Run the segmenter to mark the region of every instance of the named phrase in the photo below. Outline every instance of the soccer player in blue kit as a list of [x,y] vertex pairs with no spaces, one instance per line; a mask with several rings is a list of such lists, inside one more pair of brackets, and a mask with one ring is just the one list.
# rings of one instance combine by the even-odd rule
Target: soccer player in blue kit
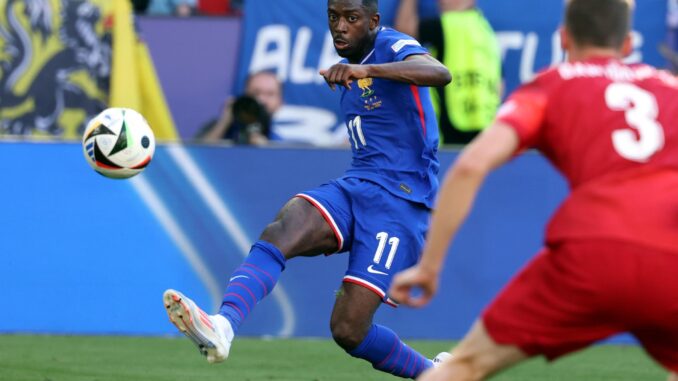
[[397,305],[387,294],[393,275],[415,264],[421,251],[438,185],[438,127],[427,86],[444,86],[452,80],[448,70],[411,37],[379,25],[378,0],[328,0],[327,17],[336,50],[343,59],[340,63],[320,72],[330,87],[341,91],[341,107],[345,117],[353,154],[351,166],[342,177],[311,190],[299,193],[284,206],[274,221],[267,226],[243,263],[233,273],[218,314],[208,316],[191,300],[176,290],[167,290],[163,297],[170,321],[195,343],[210,363],[225,361],[237,328],[255,305],[272,290],[289,260],[296,257],[349,252],[349,264],[333,309],[330,324],[333,340],[352,356],[369,361],[376,369],[406,378],[415,378],[434,363],[403,343],[391,329],[372,323],[374,313],[382,303]]

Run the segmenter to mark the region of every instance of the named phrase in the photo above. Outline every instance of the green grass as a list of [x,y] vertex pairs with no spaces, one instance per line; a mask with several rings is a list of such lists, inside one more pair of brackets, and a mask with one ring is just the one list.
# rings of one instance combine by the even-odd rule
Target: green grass
[[[269,380],[310,381],[355,380],[365,381],[397,379],[376,371],[366,362],[351,358],[329,340],[268,340],[241,338],[237,339],[226,364],[208,365],[189,341],[183,338],[48,336],[0,335],[0,381],[226,381]],[[531,360],[500,375],[493,380],[509,381],[552,380],[608,380],[623,381],[664,380],[667,373],[650,360],[639,348],[631,346],[598,346],[549,365],[539,359]],[[410,341],[410,345],[431,356],[451,346],[452,342],[432,341]]]

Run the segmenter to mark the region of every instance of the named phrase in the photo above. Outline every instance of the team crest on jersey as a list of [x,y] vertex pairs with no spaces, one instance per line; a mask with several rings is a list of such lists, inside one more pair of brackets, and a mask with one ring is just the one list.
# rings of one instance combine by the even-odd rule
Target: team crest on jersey
[[373,84],[373,79],[371,78],[364,78],[358,80],[358,86],[363,92],[361,96],[363,98],[367,98],[374,94],[374,90],[370,88]]
[[381,107],[382,101],[378,97],[374,95],[376,90],[372,89],[373,83],[373,78],[364,78],[358,80],[358,86],[362,91],[361,98],[365,99],[364,100],[364,108],[369,111]]

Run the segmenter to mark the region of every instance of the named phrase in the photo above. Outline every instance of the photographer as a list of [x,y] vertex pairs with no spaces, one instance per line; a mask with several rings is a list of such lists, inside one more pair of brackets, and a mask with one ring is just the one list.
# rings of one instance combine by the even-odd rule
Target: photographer
[[239,144],[257,145],[262,146],[268,144],[270,135],[272,116],[282,107],[282,86],[274,73],[263,71],[252,74],[247,80],[244,94],[234,99],[226,100],[221,116],[214,123],[205,128],[198,134],[197,139],[205,141],[218,141],[227,140]]

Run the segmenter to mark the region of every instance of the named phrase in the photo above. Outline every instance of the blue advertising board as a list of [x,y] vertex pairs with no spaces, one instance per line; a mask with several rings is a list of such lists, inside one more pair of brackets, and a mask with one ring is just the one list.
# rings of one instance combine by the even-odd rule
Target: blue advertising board
[[[263,70],[275,72],[283,83],[285,103],[295,111],[288,113],[288,123],[298,123],[316,132],[320,131],[330,135],[344,129],[339,110],[338,93],[328,89],[318,71],[339,61],[333,46],[326,23],[326,2],[313,0],[278,1],[249,0],[246,5],[243,33],[243,41],[236,84],[236,92],[241,90],[248,74]],[[498,0],[479,0],[478,4],[496,31],[502,54],[506,93],[529,80],[540,70],[563,60],[564,55],[560,47],[558,29],[562,19],[563,1],[551,1],[517,0],[509,2]],[[663,67],[664,63],[656,47],[665,37],[666,0],[644,0],[638,3],[633,31],[634,50],[628,60],[632,62],[642,61]],[[380,9],[383,25],[392,25],[397,10],[398,0],[380,0]]]
[[[271,221],[284,203],[298,192],[312,188],[342,174],[350,160],[350,150],[272,149],[213,146],[159,145],[152,163],[142,174],[129,180],[110,180],[89,169],[78,143],[37,144],[0,142],[0,166],[6,186],[0,187],[0,197],[5,200],[0,218],[0,281],[4,303],[14,306],[0,318],[0,332],[24,332],[90,334],[177,334],[165,315],[160,295],[167,288],[177,288],[194,298],[202,306],[213,313],[217,309],[230,274],[238,266],[264,227]],[[460,338],[476,316],[515,271],[540,248],[544,223],[567,189],[563,181],[540,155],[529,153],[512,161],[488,179],[445,267],[440,294],[429,307],[422,310],[382,307],[375,321],[394,327],[405,338]],[[329,337],[328,322],[335,295],[347,265],[347,254],[290,260],[273,294],[260,303],[239,331],[245,335]],[[458,155],[455,150],[441,153],[443,169]]]
[[[495,30],[498,38],[503,60],[503,72],[507,93],[520,84],[530,80],[539,71],[549,66],[563,61],[565,55],[560,47],[558,28],[562,23],[563,1],[544,1],[522,0],[507,2],[496,0],[479,0],[478,3]],[[636,2],[636,8],[633,27],[633,51],[627,59],[628,62],[645,62],[662,68],[666,63],[660,55],[657,46],[664,40],[666,33],[666,0],[644,0]]]
[[[278,1],[252,0],[246,2],[245,18],[193,18],[189,19],[138,17],[141,32],[149,47],[180,136],[185,140],[193,139],[200,129],[219,116],[226,99],[241,92],[248,73],[264,70],[275,72],[282,81],[285,104],[277,114],[279,124],[305,132],[308,140],[320,145],[332,145],[346,140],[345,126],[339,115],[339,94],[330,90],[317,72],[339,61],[327,29],[325,2],[312,0]],[[523,0],[508,2],[497,0],[479,0],[478,3],[496,30],[503,61],[503,75],[507,91],[532,78],[537,71],[563,59],[557,29],[561,22],[562,2]],[[645,0],[638,3],[634,26],[634,51],[629,60],[634,61],[642,60],[658,66],[666,65],[656,46],[666,37],[666,0]],[[398,7],[398,0],[379,0],[383,25],[392,25]],[[434,0],[420,1],[422,15],[430,15],[435,7]]]

